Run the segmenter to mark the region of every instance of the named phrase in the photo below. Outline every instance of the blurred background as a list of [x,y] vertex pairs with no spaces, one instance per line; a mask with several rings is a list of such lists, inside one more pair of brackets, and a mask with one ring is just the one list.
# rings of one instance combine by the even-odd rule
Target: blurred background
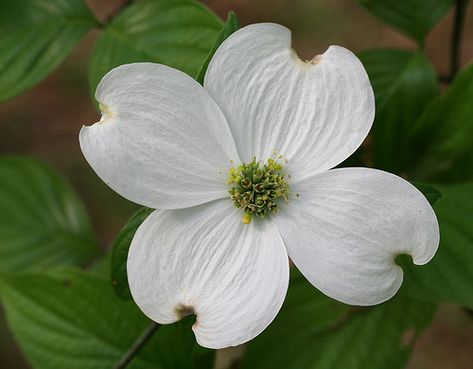
[[[30,155],[39,158],[54,168],[69,181],[82,197],[90,214],[101,244],[106,249],[117,233],[137,207],[114,193],[93,173],[81,154],[78,141],[78,133],[82,125],[95,123],[99,117],[89,93],[86,67],[92,43],[101,31],[96,30],[90,32],[57,70],[41,83],[27,92],[0,105],[0,154]],[[225,20],[228,10],[234,10],[243,25],[258,22],[273,22],[282,24],[293,30],[293,46],[302,59],[310,59],[315,55],[321,53],[331,44],[338,44],[355,51],[376,47],[397,47],[415,49],[416,45],[407,38],[384,25],[360,7],[355,0],[206,0],[202,1]],[[473,369],[473,315],[453,306],[446,305],[440,307],[433,324],[418,341],[408,369]],[[439,74],[447,74],[449,66],[449,49],[453,14],[449,13],[438,25],[429,36],[426,43],[426,52]],[[22,369],[28,367],[9,334],[0,311],[0,369]],[[85,0],[99,20],[105,20],[123,6],[124,0]],[[473,4],[471,4],[467,14],[462,47],[462,65],[473,59]]]

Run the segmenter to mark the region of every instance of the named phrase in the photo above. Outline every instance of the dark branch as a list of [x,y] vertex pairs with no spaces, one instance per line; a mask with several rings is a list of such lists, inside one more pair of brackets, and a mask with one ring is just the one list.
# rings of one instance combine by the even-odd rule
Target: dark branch
[[152,323],[135,342],[129,350],[125,354],[116,365],[113,369],[123,369],[127,367],[134,358],[141,350],[147,343],[152,337],[157,330],[162,326],[157,323]]
[[465,18],[467,5],[468,5],[468,0],[456,0],[455,9],[453,28],[452,34],[451,47],[450,68],[449,81],[452,81],[460,68],[461,58],[461,44]]
[[472,320],[473,318],[473,309],[465,308],[463,310]]
[[447,84],[451,83],[452,80],[450,76],[451,75],[441,74],[440,73],[439,78],[440,82]]
[[123,2],[121,6],[119,6],[115,12],[113,14],[109,15],[105,23],[106,24],[110,23],[110,22],[114,19],[127,8],[132,5],[133,1],[134,0],[127,0]]

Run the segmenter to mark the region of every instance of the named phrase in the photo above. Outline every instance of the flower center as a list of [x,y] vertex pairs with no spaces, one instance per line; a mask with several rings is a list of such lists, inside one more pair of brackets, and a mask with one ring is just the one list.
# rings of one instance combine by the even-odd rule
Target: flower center
[[227,184],[232,186],[229,193],[235,207],[240,208],[245,212],[241,221],[245,224],[249,224],[254,216],[261,218],[265,217],[270,213],[277,213],[279,209],[279,204],[280,200],[288,201],[289,187],[286,174],[282,170],[282,165],[277,161],[282,158],[275,159],[270,158],[265,161],[256,161],[255,157],[251,162],[242,164],[229,170]]

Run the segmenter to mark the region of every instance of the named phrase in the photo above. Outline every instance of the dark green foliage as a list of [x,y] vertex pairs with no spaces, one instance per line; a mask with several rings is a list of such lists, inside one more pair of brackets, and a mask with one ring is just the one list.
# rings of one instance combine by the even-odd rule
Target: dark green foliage
[[423,184],[415,183],[413,183],[419,191],[421,191],[423,194],[427,199],[431,205],[435,204],[442,196],[441,192],[435,188],[431,186]]
[[441,244],[433,260],[424,266],[413,266],[409,261],[404,261],[403,266],[406,272],[403,291],[411,297],[428,301],[455,303],[473,309],[473,190],[473,182],[451,185],[435,185],[443,195],[434,206],[440,225]]
[[[132,301],[124,302],[116,297],[108,279],[101,275],[74,270],[10,277],[0,280],[0,289],[9,326],[27,357],[35,369],[112,369],[118,361],[151,323],[138,309]],[[161,327],[159,331],[132,362],[129,369],[176,369],[209,368],[212,360],[212,351],[197,347],[190,327],[191,319],[174,325]]]
[[95,44],[93,49],[89,66],[89,76],[90,88],[93,92],[101,78],[109,71],[118,65],[134,62],[154,62],[168,65],[183,71],[191,76],[195,76],[208,55],[222,27],[222,23],[213,13],[197,2],[182,0],[147,0],[134,3],[117,16],[104,30]]
[[450,8],[452,4],[452,0],[365,0],[359,0],[360,4],[374,15],[417,41],[419,45],[423,45],[427,34],[447,12]]
[[240,28],[240,24],[238,18],[234,12],[229,12],[226,22],[223,28],[217,38],[207,58],[201,67],[196,77],[196,79],[199,83],[203,85],[205,74],[207,70],[209,64],[213,56],[218,48],[229,36]]
[[96,23],[92,15],[82,0],[0,0],[0,101],[6,100],[37,84],[44,78],[61,62],[80,40]]
[[293,276],[287,298],[282,309],[270,327],[248,345],[248,349],[242,369],[273,369],[277,368],[294,369],[330,369],[334,368],[353,369],[395,369],[403,367],[410,353],[416,337],[432,321],[435,305],[401,297],[397,297],[379,306],[367,308],[350,307],[330,299],[314,289],[297,271]]
[[82,265],[98,255],[99,251],[86,213],[81,202],[66,182],[49,168],[35,160],[25,158],[2,156],[0,162],[0,272],[17,272],[43,270],[60,265]]
[[130,299],[131,295],[128,282],[126,267],[128,252],[134,235],[139,227],[143,222],[154,210],[144,207],[133,214],[126,225],[121,230],[113,244],[111,264],[111,279],[116,294],[123,299]]
[[371,133],[373,140],[373,160],[375,166],[392,172],[399,173],[405,171],[411,159],[410,136],[423,109],[433,98],[439,94],[439,87],[436,74],[430,63],[422,53],[393,49],[372,49],[358,54],[368,73],[376,96],[376,117]]
[[469,180],[473,179],[473,65],[470,65],[461,72],[444,94],[435,99],[424,112],[418,123],[412,139],[415,140],[415,162],[411,163],[412,176],[417,178],[448,182],[455,181]]

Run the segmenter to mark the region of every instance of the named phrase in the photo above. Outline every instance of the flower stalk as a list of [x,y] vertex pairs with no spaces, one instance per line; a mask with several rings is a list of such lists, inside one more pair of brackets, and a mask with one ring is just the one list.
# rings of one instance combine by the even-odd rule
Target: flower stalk
[[135,342],[132,346],[125,354],[116,365],[113,369],[123,369],[127,367],[131,362],[134,358],[149,341],[156,332],[161,326],[160,324],[154,322],[149,325],[143,333]]
[[459,70],[461,65],[461,46],[466,10],[468,4],[468,0],[456,0],[453,28],[452,34],[451,51],[450,63],[451,70],[450,68],[449,83],[453,80],[456,74]]

